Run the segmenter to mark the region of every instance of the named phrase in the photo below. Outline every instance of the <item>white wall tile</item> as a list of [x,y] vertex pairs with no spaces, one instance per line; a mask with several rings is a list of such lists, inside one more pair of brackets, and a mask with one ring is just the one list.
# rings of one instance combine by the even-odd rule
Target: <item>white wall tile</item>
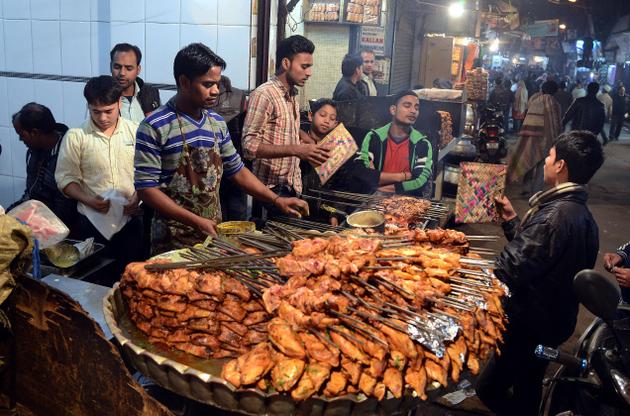
[[219,24],[218,15],[218,0],[181,0],[181,22],[191,24]]
[[26,186],[26,178],[14,177],[13,180],[13,189],[14,201],[15,201],[19,200],[22,196],[25,190]]
[[146,8],[146,22],[155,23],[180,23],[180,15],[181,7],[180,0],[146,0],[145,6]]
[[[60,0],[60,14],[61,20],[78,21],[85,22],[89,22],[91,18],[90,5],[90,1],[82,0]],[[105,3],[104,0],[99,1]]]
[[95,22],[97,21],[102,22],[106,22],[110,21],[110,5],[109,1],[99,0],[89,0],[90,5],[91,21]]
[[169,90],[164,90],[160,89],[159,91],[161,103],[164,105],[165,103],[177,93],[177,91]]
[[60,16],[60,0],[30,0],[31,16],[32,20],[59,20]]
[[92,73],[91,68],[91,31],[89,22],[77,22],[61,21],[61,40],[62,62],[62,71],[64,75],[84,76],[88,76]]
[[91,45],[91,56],[92,76],[96,76],[104,74],[110,74],[109,64],[110,64],[109,52],[112,46],[110,23],[102,22],[91,22],[91,37],[90,41]]
[[231,80],[233,85],[238,88],[244,89],[248,87],[249,83],[249,53],[250,31],[249,26],[219,26],[218,31],[219,35],[217,53],[226,61],[227,65],[225,73]]
[[198,25],[180,24],[181,32],[180,45],[183,47],[191,43],[201,42],[212,49],[215,53],[217,51],[218,43],[217,44],[218,29],[217,25]]
[[58,74],[62,74],[61,57],[60,25],[59,21],[50,21],[32,20],[32,26],[33,48],[33,64],[35,73]]
[[9,134],[11,145],[12,169],[12,176],[17,177],[26,178],[26,158],[27,148],[25,144],[21,141],[15,131],[11,129],[9,132]]
[[70,128],[79,127],[87,118],[87,108],[85,99],[83,95],[83,90],[85,86],[85,83],[73,82],[63,82],[63,106],[64,108],[62,121]]
[[250,25],[251,13],[251,0],[218,0],[218,20],[221,25]]
[[179,25],[171,24],[164,24],[146,23],[146,59],[144,59],[143,71],[145,75],[145,81],[156,83],[164,83],[173,84],[174,80],[172,71],[174,58],[180,48],[179,37]]
[[7,71],[26,72],[33,72],[33,59],[31,47],[32,43],[31,38],[31,20],[4,20],[5,48],[5,66]]
[[5,70],[6,66],[6,62],[5,55],[6,53],[4,41],[5,36],[4,35],[4,20],[0,20],[0,70]]
[[16,78],[7,78],[7,95],[8,115],[12,114],[16,112],[25,104],[34,101],[34,83],[32,79]]
[[2,147],[2,151],[0,154],[0,175],[12,175],[12,162],[11,141],[10,130],[13,130],[8,127],[0,127],[0,144]]
[[145,23],[143,22],[136,23],[120,22],[112,22],[110,24],[111,42],[108,50],[103,51],[109,58],[109,53],[112,47],[119,43],[129,43],[138,46],[143,54],[145,49]]
[[30,0],[2,0],[3,17],[6,19],[30,19]]
[[0,203],[5,209],[16,200],[14,198],[13,185],[13,177],[9,176],[0,175]]
[[145,2],[142,0],[109,0],[110,6],[110,15],[111,21],[140,22],[145,20]]
[[8,102],[7,78],[3,77],[0,80],[0,126],[7,127],[12,127],[10,117],[15,111],[11,112],[9,111]]
[[43,80],[34,80],[34,100],[39,103],[48,107],[51,111],[56,121],[65,124],[63,108],[63,81]]

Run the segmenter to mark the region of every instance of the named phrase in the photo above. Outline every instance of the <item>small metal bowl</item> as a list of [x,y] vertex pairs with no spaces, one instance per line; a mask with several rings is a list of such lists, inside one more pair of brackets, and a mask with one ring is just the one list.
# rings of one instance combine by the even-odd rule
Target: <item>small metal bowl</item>
[[346,220],[348,225],[354,228],[365,229],[369,228],[380,232],[384,231],[385,218],[382,212],[373,210],[364,210],[362,211],[358,211],[349,215]]

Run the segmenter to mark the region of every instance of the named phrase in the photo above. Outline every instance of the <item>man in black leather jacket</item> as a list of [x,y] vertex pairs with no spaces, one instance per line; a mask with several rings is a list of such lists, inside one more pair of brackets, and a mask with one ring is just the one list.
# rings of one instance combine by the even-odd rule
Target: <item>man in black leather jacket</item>
[[500,415],[537,415],[541,398],[542,384],[547,362],[534,357],[534,349],[539,344],[555,347],[567,340],[574,330],[578,312],[578,302],[573,294],[572,283],[574,275],[581,270],[594,267],[598,251],[598,227],[586,205],[587,194],[585,185],[603,163],[602,148],[594,135],[587,131],[571,131],[560,136],[545,160],[544,177],[547,190],[536,194],[529,201],[530,209],[521,221],[506,197],[497,198],[497,205],[504,221],[503,226],[508,243],[497,259],[495,274],[509,289],[512,295],[506,300],[505,308],[509,321],[500,355],[493,356],[477,381],[477,395],[491,410]]

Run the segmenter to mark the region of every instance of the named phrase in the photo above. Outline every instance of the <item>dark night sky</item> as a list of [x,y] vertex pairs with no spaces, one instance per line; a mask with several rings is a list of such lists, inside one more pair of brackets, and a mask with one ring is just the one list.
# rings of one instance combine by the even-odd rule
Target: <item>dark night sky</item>
[[564,22],[571,28],[582,28],[586,27],[586,11],[584,8],[585,5],[592,14],[597,37],[604,40],[610,32],[618,17],[628,14],[630,14],[630,0],[579,0],[575,3],[570,3],[566,0],[558,0],[566,5],[556,5],[551,3],[546,0],[512,0],[512,4],[519,8],[522,18],[526,17],[532,20],[550,19],[557,18]]

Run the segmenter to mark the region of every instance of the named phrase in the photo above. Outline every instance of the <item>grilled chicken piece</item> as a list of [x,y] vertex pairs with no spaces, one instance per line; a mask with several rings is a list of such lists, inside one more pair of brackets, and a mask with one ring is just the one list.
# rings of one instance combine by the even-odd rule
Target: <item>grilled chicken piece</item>
[[209,300],[205,299],[206,300],[200,300],[192,301],[191,304],[197,307],[210,311],[215,311],[217,307],[217,302],[213,300]]
[[217,311],[221,312],[229,316],[235,320],[235,321],[240,322],[244,319],[247,313],[241,306],[240,302],[236,301],[227,298],[218,306]]
[[251,312],[246,316],[242,322],[244,325],[249,326],[263,322],[269,319],[269,315],[264,311],[254,311],[256,312]]
[[454,382],[458,382],[460,374],[463,370],[466,356],[466,347],[465,342],[462,336],[459,336],[455,342],[450,344],[446,349],[447,353],[451,360],[451,377]]
[[357,363],[353,361],[342,355],[341,362],[342,369],[344,373],[348,376],[348,382],[352,385],[357,385],[361,374],[361,366]]
[[328,366],[318,363],[310,363],[305,367],[305,372],[312,381],[316,391],[318,391],[325,381],[329,378],[330,374],[330,369]]
[[210,295],[219,300],[223,299],[225,294],[222,283],[222,274],[219,274],[216,272],[212,273],[205,273],[199,276],[195,282],[195,287],[197,291]]
[[237,322],[224,322],[221,324],[225,326],[229,329],[241,337],[243,337],[249,332],[248,328],[244,325]]
[[443,387],[447,387],[447,378],[448,376],[447,371],[444,367],[437,363],[429,359],[425,359],[424,364],[426,371],[428,380],[434,380],[441,384]]
[[369,375],[377,379],[381,378],[387,366],[387,359],[377,360],[379,359],[372,358],[369,367],[364,371]]
[[329,380],[326,385],[324,390],[324,394],[328,397],[335,397],[339,396],[346,386],[347,382],[346,376],[340,371],[332,372]]
[[170,343],[181,343],[190,342],[191,340],[191,335],[189,330],[185,329],[179,329],[175,331],[170,333],[166,336],[166,341]]
[[398,368],[388,367],[385,371],[383,377],[383,382],[396,398],[401,398],[403,390],[402,377],[402,373]]
[[466,361],[467,367],[472,371],[470,372],[474,375],[478,375],[480,368],[479,362],[477,358],[474,353],[470,353],[468,354],[467,363]]
[[256,387],[263,391],[267,391],[270,385],[268,381],[265,379],[260,379],[256,385]]
[[237,297],[240,301],[245,302],[249,301],[251,297],[251,294],[247,287],[237,280],[233,278],[229,277],[224,277],[223,285],[223,289],[225,293],[231,294]]
[[188,328],[193,331],[197,331],[202,332],[213,335],[218,335],[220,329],[218,321],[213,318],[213,316],[207,318],[193,319],[188,322]]
[[141,316],[145,319],[149,320],[156,314],[154,314],[152,306],[148,303],[144,301],[140,300],[136,303],[135,304],[135,308],[131,308],[129,309],[134,310]]
[[245,336],[243,338],[243,343],[246,345],[255,345],[261,342],[263,342],[267,340],[268,336],[266,332],[262,332],[251,330],[249,330]]
[[[396,350],[402,353],[410,359],[415,359],[417,356],[417,352],[414,346],[413,342],[408,335],[394,329],[386,325],[382,324],[378,324],[377,326],[386,336],[392,350]],[[405,323],[395,320],[391,320],[403,327],[405,327]]]
[[394,350],[390,351],[389,365],[392,367],[401,371],[403,370],[406,365],[407,361],[407,359],[404,354],[398,351]]
[[289,357],[303,359],[306,357],[306,352],[297,334],[292,329],[289,323],[279,318],[275,318],[268,324],[268,336],[270,341],[283,353]]
[[421,400],[428,400],[425,392],[427,380],[427,375],[424,367],[420,365],[418,368],[408,368],[405,374],[405,382],[411,386],[417,393]]
[[242,345],[242,340],[240,336],[225,325],[221,324],[220,327],[219,334],[217,338],[220,342],[230,345],[236,348]]
[[261,343],[249,352],[241,356],[237,359],[237,363],[240,374],[240,380],[242,385],[250,385],[256,383],[261,378],[265,376],[273,366],[273,350],[268,343]]
[[264,307],[260,300],[256,299],[248,302],[244,303],[241,305],[246,311],[252,313],[250,312],[264,311]]
[[213,312],[198,307],[191,304],[189,304],[185,310],[177,315],[177,319],[181,321],[188,321],[192,319],[203,318],[207,318],[213,315]]
[[[330,336],[335,345],[340,349],[343,354],[351,359],[359,362],[366,365],[370,365],[370,360],[368,356],[362,351],[360,346],[356,345],[353,341],[335,331],[331,331]],[[337,327],[339,331],[349,335],[351,338],[354,334],[350,334],[350,331],[342,327]]]
[[221,376],[222,378],[231,383],[234,387],[239,388],[241,387],[241,376],[240,371],[238,365],[237,359],[233,359],[224,365],[222,369]]
[[184,311],[187,307],[187,303],[184,297],[176,295],[160,295],[155,302],[156,307],[162,310],[170,311],[180,313]]
[[376,399],[380,401],[381,400],[385,397],[387,389],[384,383],[377,383],[373,391],[373,395]]
[[283,356],[283,358],[278,359],[271,372],[271,381],[274,388],[280,392],[285,391],[290,391],[298,381],[302,375],[305,367],[305,362],[301,360]]
[[375,386],[377,382],[376,378],[373,377],[369,375],[365,372],[363,372],[360,377],[359,382],[359,388],[362,392],[368,396],[371,396],[373,392]]
[[300,331],[299,336],[306,349],[307,354],[311,362],[319,362],[328,365],[332,368],[339,366],[339,350],[322,342],[315,336],[311,334]]
[[211,336],[206,334],[191,334],[191,342],[196,345],[204,346],[216,351],[220,349],[220,344],[216,337]]
[[206,359],[210,357],[210,351],[206,347],[192,344],[193,343],[175,343],[171,345],[174,348],[192,355]]
[[329,240],[324,239],[320,238],[314,238],[312,239],[308,239],[296,241],[293,243],[292,254],[297,257],[314,257],[314,255],[319,253],[323,251],[327,248],[329,244]]

